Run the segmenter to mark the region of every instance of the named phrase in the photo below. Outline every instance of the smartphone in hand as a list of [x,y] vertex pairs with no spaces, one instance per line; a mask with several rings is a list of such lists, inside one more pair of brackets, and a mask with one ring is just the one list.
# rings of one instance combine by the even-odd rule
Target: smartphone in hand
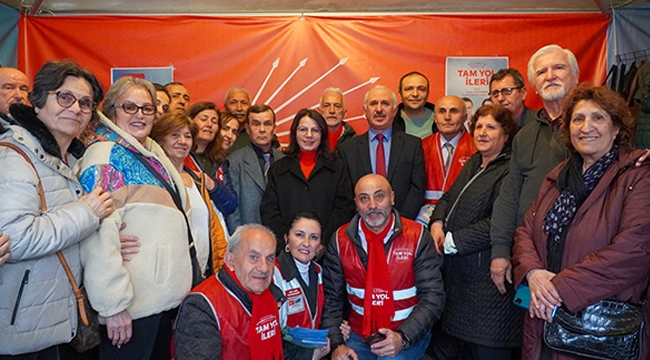
[[375,343],[383,340],[386,339],[386,335],[379,333],[374,333],[363,339],[362,340],[362,341],[365,345],[370,346]]
[[529,309],[530,305],[531,297],[529,286],[525,284],[520,284],[518,288],[517,289],[515,296],[513,300],[513,303],[518,306],[525,309]]

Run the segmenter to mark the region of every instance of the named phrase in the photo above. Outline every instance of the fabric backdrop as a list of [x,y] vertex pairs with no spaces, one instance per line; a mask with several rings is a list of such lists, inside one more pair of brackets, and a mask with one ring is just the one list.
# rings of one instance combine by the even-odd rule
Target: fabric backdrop
[[3,4],[0,4],[0,63],[2,66],[15,67],[17,66],[18,56],[18,27],[17,25],[21,18],[18,11]]
[[[383,84],[396,91],[400,76],[414,70],[424,73],[430,80],[430,103],[445,94],[445,57],[450,56],[507,56],[511,67],[519,69],[526,79],[528,58],[540,47],[554,43],[570,49],[576,54],[581,69],[580,80],[602,83],[606,74],[606,52],[608,16],[600,14],[550,14],[522,15],[504,14],[500,15],[408,15],[355,17],[301,16],[254,17],[174,16],[137,17],[125,16],[25,17],[20,21],[19,65],[31,79],[46,60],[73,59],[93,72],[107,89],[110,84],[110,68],[115,67],[148,67],[173,66],[175,80],[186,83],[193,101],[209,100],[222,107],[225,91],[234,86],[243,86],[250,91],[252,100],[267,103],[276,109],[281,141],[289,141],[285,135],[293,116],[299,109],[316,105],[323,90],[333,85],[346,92],[347,118],[354,127],[361,131],[367,129],[362,107],[364,94],[374,84]],[[541,103],[528,83],[528,94],[526,102],[531,108],[539,108]]]

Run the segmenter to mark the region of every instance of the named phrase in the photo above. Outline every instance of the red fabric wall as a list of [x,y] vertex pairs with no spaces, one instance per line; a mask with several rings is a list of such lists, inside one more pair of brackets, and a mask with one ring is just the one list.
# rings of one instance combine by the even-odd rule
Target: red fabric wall
[[[580,80],[602,83],[606,74],[606,30],[610,19],[600,14],[560,14],[522,15],[418,15],[359,17],[305,17],[304,22],[298,16],[270,17],[226,17],[174,16],[138,17],[110,16],[51,17],[23,17],[20,22],[19,65],[31,78],[47,59],[73,59],[93,72],[107,89],[110,84],[110,67],[153,67],[174,65],[176,80],[187,84],[193,101],[208,100],[222,106],[226,90],[236,85],[249,89],[252,98],[260,94],[258,102],[265,102],[278,88],[283,87],[269,104],[277,109],[288,100],[295,98],[278,111],[278,120],[290,119],[299,109],[317,104],[321,93],[326,87],[335,86],[345,91],[359,87],[346,96],[348,113],[352,125],[361,131],[367,128],[362,109],[363,95],[373,85],[368,83],[371,78],[380,77],[376,82],[397,90],[399,78],[409,71],[418,70],[430,78],[429,102],[433,102],[445,92],[445,57],[450,56],[508,56],[511,66],[520,70],[526,79],[527,60],[539,47],[554,43],[572,50],[576,55],[581,68]],[[542,105],[533,89],[528,85],[528,107],[538,108]],[[278,58],[279,64],[260,93],[261,86]],[[286,132],[290,120],[284,120],[277,132]],[[295,75],[283,86],[284,81],[297,69]],[[298,66],[302,59],[307,59],[303,67]]]

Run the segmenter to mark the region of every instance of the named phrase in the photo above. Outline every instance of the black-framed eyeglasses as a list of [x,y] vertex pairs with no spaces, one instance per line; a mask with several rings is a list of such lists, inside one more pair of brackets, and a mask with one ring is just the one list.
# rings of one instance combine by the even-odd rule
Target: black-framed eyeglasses
[[115,107],[121,107],[124,112],[128,114],[136,114],[140,110],[143,115],[152,115],[156,113],[157,109],[155,105],[151,104],[146,104],[142,106],[139,106],[133,102],[129,101],[120,104],[116,104]]
[[96,106],[95,102],[89,98],[85,98],[77,99],[73,93],[65,91],[48,91],[49,94],[55,94],[57,102],[61,107],[68,108],[75,104],[77,101],[79,104],[79,108],[82,113],[88,114],[95,110]]
[[501,94],[505,96],[507,96],[511,95],[514,90],[519,90],[523,88],[523,87],[519,86],[521,87],[514,87],[504,88],[500,90],[495,90],[490,93],[490,95],[492,98],[496,98]]

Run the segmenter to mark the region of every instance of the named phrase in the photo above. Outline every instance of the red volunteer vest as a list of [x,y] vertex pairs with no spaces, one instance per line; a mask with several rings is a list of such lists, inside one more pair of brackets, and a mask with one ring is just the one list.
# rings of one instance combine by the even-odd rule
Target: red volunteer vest
[[459,141],[457,146],[454,150],[452,162],[448,174],[445,170],[444,159],[442,152],[442,146],[445,142],[440,133],[436,133],[429,136],[422,140],[422,144],[424,155],[427,180],[425,195],[425,204],[436,204],[439,199],[451,186],[456,179],[462,168],[472,155],[477,151],[472,137],[468,132],[464,132]]
[[[286,326],[292,327],[299,326],[303,328],[316,329],[320,329],[321,318],[324,301],[324,296],[322,280],[322,269],[317,263],[312,262],[315,266],[318,275],[317,294],[317,308],[315,312],[315,317],[312,317],[310,308],[305,294],[305,290],[301,287],[300,283],[296,278],[289,281],[285,278],[281,271],[276,257],[276,263],[274,279],[275,283],[282,289],[287,300],[288,310],[287,321]],[[278,281],[282,281],[281,285]]]
[[[401,217],[403,229],[390,243],[387,258],[395,307],[395,313],[391,320],[391,330],[395,331],[409,315],[418,302],[416,293],[413,264],[423,227],[417,222]],[[366,270],[357,253],[355,245],[345,233],[348,223],[337,230],[337,242],[339,254],[343,268],[348,297],[352,309],[349,318],[349,323],[353,331],[357,334],[362,334],[363,313],[365,289]]]
[[[222,283],[218,280],[216,275],[213,275],[194,288],[192,292],[202,294],[208,301],[212,307],[219,326],[222,342],[222,349],[220,359],[226,360],[230,359],[245,360],[251,360],[251,351],[248,339],[248,332],[251,320],[251,315],[240,301],[234,294],[224,287]],[[277,319],[278,323],[281,319]]]

